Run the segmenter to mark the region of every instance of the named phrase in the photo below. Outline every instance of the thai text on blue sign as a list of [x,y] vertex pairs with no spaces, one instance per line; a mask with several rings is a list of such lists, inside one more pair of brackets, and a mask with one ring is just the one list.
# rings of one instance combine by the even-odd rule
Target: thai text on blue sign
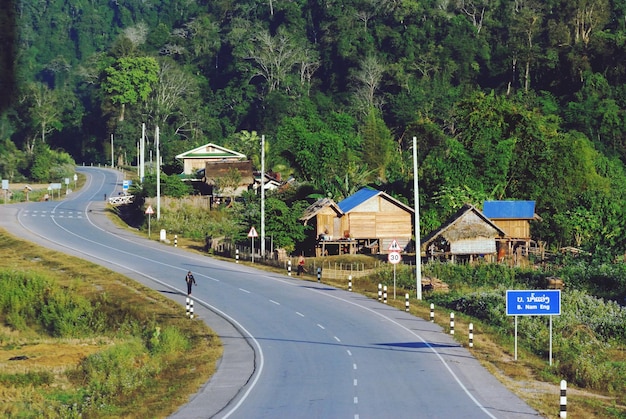
[[561,294],[560,290],[506,290],[506,314],[510,316],[517,315],[560,315],[561,305]]

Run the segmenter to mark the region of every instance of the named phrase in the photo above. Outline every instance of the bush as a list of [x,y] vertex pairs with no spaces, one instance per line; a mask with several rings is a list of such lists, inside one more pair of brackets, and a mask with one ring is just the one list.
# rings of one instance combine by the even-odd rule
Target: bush
[[30,327],[37,327],[54,337],[75,337],[88,336],[98,332],[102,320],[96,306],[92,307],[89,301],[73,293],[71,289],[63,289],[54,282],[45,277],[31,274],[6,270],[0,270],[0,315],[7,325],[17,330],[25,330]]
[[178,329],[170,327],[165,327],[161,333],[160,327],[156,327],[151,330],[148,342],[148,346],[152,354],[159,354],[165,357],[175,355],[180,352],[189,349],[190,345],[189,341]]
[[506,312],[505,292],[503,289],[498,290],[477,292],[462,296],[453,300],[447,306],[453,310],[457,311],[484,321],[493,326],[506,330],[509,325],[508,317],[502,314]]
[[158,369],[154,363],[150,363],[146,349],[139,338],[131,338],[130,340],[115,345],[95,354],[89,356],[83,360],[80,366],[80,370],[89,392],[93,398],[103,401],[112,401],[118,398],[129,397],[131,392],[143,386],[149,378],[158,373]]

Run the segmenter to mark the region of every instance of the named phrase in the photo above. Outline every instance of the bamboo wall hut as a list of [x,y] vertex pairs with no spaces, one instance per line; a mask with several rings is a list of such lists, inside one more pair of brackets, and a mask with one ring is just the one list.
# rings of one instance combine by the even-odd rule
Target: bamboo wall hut
[[472,261],[478,258],[483,258],[487,261],[495,261],[497,254],[496,240],[505,236],[505,232],[495,224],[473,205],[466,204],[449,218],[439,229],[426,236],[422,241],[421,248],[423,253],[432,260],[439,259],[457,261]]

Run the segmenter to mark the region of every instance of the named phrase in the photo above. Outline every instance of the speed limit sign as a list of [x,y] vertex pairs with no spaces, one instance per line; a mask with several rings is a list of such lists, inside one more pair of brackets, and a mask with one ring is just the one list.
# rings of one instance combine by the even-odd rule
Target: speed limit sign
[[395,264],[399,263],[402,259],[401,254],[398,252],[389,252],[388,255],[388,259],[389,263],[394,264]]

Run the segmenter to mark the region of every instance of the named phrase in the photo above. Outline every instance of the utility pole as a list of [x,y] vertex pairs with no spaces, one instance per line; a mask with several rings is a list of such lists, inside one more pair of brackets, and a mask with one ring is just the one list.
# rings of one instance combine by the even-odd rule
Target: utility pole
[[114,168],[114,146],[113,133],[111,133],[111,168]]
[[140,148],[139,175],[140,181],[142,184],[144,179],[145,173],[145,129],[146,127],[144,122],[142,125],[142,132],[140,144]]
[[137,142],[136,147],[137,159],[136,157],[137,167],[137,175],[139,178],[140,174],[140,142]]
[[155,135],[156,157],[156,180],[157,202],[157,220],[160,220],[160,167],[159,134],[159,128],[157,124],[155,131]]
[[415,240],[416,262],[416,283],[417,299],[422,300],[421,273],[421,243],[420,232],[419,209],[418,175],[417,154],[417,138],[413,136],[413,152],[414,174],[414,199],[415,229]]
[[265,150],[264,152],[265,144],[265,137],[263,134],[261,137],[261,219],[260,250],[261,256],[264,260],[265,256],[265,190],[264,186],[265,168]]

